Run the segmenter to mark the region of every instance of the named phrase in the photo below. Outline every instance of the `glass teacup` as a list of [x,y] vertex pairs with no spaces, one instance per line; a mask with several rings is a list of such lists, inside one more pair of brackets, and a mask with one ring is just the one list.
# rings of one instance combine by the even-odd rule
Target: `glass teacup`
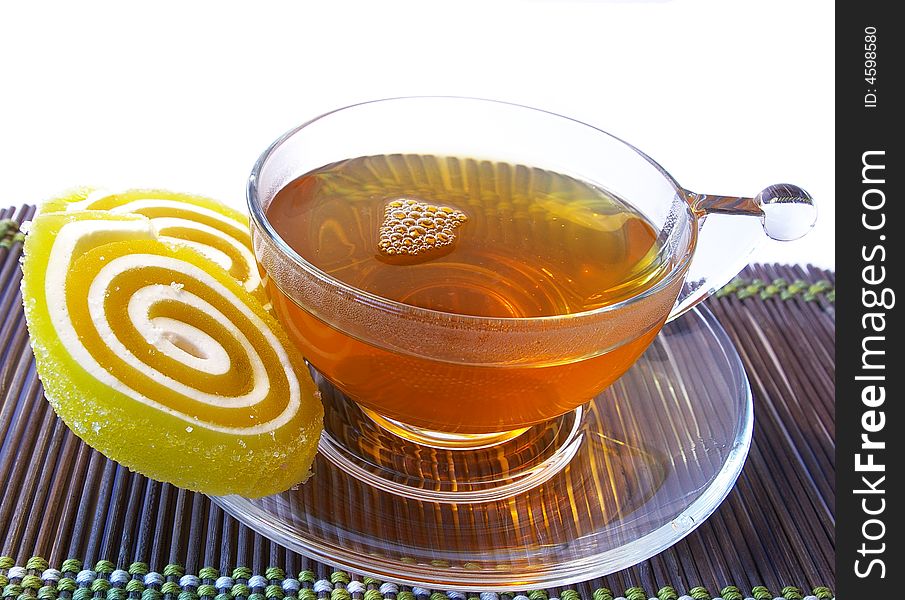
[[[634,147],[592,126],[548,112],[500,102],[464,98],[428,97],[382,100],[343,108],[316,118],[288,132],[269,147],[255,165],[247,187],[255,254],[268,283],[274,311],[311,365],[381,427],[406,440],[439,448],[480,448],[510,440],[532,426],[574,411],[622,375],[641,355],[666,321],[690,309],[737,273],[764,231],[775,239],[796,239],[812,228],[816,214],[810,195],[793,185],[771,186],[753,198],[711,196],[685,191],[664,169]],[[371,156],[432,157],[469,157],[479,165],[509,164],[561,173],[625,201],[649,223],[656,238],[658,272],[624,298],[591,310],[533,317],[472,315],[421,307],[391,299],[357,287],[321,269],[287,243],[271,222],[267,212],[277,194],[298,177],[339,161]]]

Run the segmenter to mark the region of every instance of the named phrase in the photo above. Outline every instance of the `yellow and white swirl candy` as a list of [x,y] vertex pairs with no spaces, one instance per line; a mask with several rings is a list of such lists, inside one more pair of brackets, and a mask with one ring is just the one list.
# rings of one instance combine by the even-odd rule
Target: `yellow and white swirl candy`
[[156,189],[133,189],[117,192],[81,187],[43,203],[41,212],[54,212],[84,210],[105,210],[115,214],[141,214],[151,219],[161,240],[188,245],[215,262],[241,282],[247,291],[266,303],[261,277],[253,255],[246,215],[213,199],[201,196]]
[[48,398],[58,414],[78,436],[110,458],[151,477],[210,494],[237,494],[256,497],[284,490],[307,478],[322,426],[322,406],[304,363],[278,324],[253,295],[222,268],[187,245],[170,243],[157,234],[153,218],[89,210],[53,213],[42,212],[32,224],[26,238],[22,288],[30,334],[38,368]]

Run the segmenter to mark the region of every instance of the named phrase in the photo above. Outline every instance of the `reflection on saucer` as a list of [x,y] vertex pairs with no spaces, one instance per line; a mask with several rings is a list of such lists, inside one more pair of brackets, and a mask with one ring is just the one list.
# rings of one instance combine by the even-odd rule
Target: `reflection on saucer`
[[319,381],[328,408],[314,478],[300,488],[255,501],[236,497],[213,498],[225,510],[259,532],[292,549],[324,561],[379,578],[448,589],[518,589],[563,585],[613,572],[652,556],[684,537],[714,510],[732,487],[748,452],[753,418],[749,386],[740,361],[725,333],[707,309],[697,309],[668,325],[630,371],[581,410],[527,430],[517,437],[481,449],[453,450],[419,445],[386,431],[323,380]]

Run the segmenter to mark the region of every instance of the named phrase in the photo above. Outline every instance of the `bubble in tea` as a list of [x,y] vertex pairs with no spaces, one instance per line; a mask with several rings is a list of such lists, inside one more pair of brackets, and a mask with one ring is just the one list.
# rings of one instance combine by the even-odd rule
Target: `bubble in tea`
[[455,229],[467,220],[467,216],[461,212],[446,206],[438,206],[409,199],[387,201],[380,233],[379,250],[387,256],[424,256],[452,244],[456,238]]

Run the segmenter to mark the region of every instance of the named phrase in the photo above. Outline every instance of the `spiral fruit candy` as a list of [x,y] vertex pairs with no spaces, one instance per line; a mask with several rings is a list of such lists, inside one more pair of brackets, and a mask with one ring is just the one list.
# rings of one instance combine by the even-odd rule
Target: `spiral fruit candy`
[[106,210],[116,214],[140,214],[150,218],[161,240],[189,245],[231,273],[251,293],[266,303],[266,299],[261,279],[252,251],[247,216],[215,200],[201,196],[156,189],[131,189],[115,193],[86,187],[71,190],[42,204],[42,212],[85,210]]
[[188,246],[160,240],[149,217],[79,209],[71,212],[41,213],[32,224],[26,237],[22,288],[27,320],[38,369],[48,398],[57,413],[77,435],[106,456],[155,479],[209,494],[235,494],[256,497],[284,490],[308,477],[322,425],[322,406],[302,358],[292,349],[284,332],[259,301],[223,269]]

